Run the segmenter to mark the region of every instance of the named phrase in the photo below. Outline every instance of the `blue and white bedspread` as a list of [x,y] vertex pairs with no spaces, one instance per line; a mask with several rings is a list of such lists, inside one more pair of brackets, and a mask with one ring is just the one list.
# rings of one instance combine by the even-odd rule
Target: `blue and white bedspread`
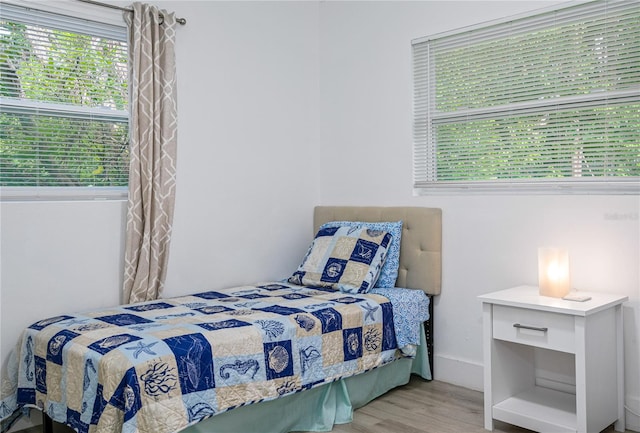
[[415,356],[415,349],[420,343],[420,329],[421,323],[430,319],[429,312],[430,299],[423,291],[417,290],[398,288],[374,288],[368,293],[381,295],[389,299],[393,306],[393,318],[398,347],[407,355]]
[[[174,433],[203,419],[239,406],[276,398],[375,368],[401,356],[397,342],[411,340],[411,336],[397,336],[393,310],[402,311],[405,307],[395,308],[386,296],[379,294],[347,294],[327,289],[298,286],[282,283],[264,283],[82,313],[58,316],[37,322],[26,329],[8,365],[0,396],[0,419],[6,418],[23,405],[40,407],[54,420],[68,425],[80,433]],[[419,315],[414,327],[419,327],[425,315]]]

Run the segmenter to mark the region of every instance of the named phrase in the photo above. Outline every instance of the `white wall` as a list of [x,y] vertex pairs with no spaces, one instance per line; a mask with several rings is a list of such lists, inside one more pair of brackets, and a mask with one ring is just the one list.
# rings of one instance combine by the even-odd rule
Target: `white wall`
[[[625,306],[625,348],[627,405],[640,414],[639,338],[640,334],[640,238],[639,223],[640,199],[636,196],[519,196],[437,195],[417,197],[412,196],[412,77],[410,40],[548,6],[554,2],[429,1],[425,2],[323,2],[320,11],[320,58],[321,204],[435,206],[443,209],[443,289],[435,304],[435,378],[477,389],[482,389],[481,305],[476,298],[481,294],[522,284],[537,285],[537,247],[561,245],[569,249],[574,284],[578,289],[610,292],[630,296]],[[640,420],[628,412],[628,425],[640,431]],[[375,177],[362,167],[379,167],[380,175]]]
[[174,230],[165,295],[170,296],[192,292],[196,290],[282,278],[294,271],[312,235],[312,208],[318,198],[318,164],[316,156],[318,145],[318,4],[314,2],[175,2],[161,2],[162,7],[188,19],[187,26],[178,30],[179,130],[178,180]]
[[125,208],[122,202],[95,201],[91,202],[33,202],[29,203],[3,202],[0,207],[1,247],[0,312],[1,324],[0,339],[3,361],[16,343],[20,331],[40,318],[49,317],[69,310],[115,305],[119,302],[118,288],[122,279],[121,257],[123,250],[123,237],[120,229],[124,220]]

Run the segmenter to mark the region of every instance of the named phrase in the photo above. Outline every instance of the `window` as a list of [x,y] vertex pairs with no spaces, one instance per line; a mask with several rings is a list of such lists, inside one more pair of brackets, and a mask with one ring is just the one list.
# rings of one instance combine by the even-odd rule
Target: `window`
[[128,102],[127,37],[126,28],[21,7],[3,3],[0,13],[0,179],[3,197],[11,196],[10,191],[38,190],[37,195],[46,195],[53,190],[57,194],[66,195],[62,190],[88,190],[92,196],[106,189],[125,193],[128,177]]
[[413,41],[414,79],[414,186],[418,192],[479,191],[553,193],[640,193],[640,2],[610,0],[584,3],[527,17],[519,17],[462,31]]

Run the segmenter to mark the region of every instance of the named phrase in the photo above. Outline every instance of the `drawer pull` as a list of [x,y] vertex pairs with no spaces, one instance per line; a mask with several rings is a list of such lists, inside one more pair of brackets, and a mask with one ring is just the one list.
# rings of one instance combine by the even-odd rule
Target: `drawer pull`
[[518,324],[520,323],[517,323],[513,324],[513,327],[521,329],[525,329],[538,331],[546,333],[548,330],[548,328],[546,327],[539,327],[524,325]]

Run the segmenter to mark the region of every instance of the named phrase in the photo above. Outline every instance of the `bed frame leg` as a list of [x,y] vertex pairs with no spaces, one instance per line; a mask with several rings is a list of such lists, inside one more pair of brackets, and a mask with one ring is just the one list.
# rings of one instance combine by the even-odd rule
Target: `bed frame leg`
[[43,433],[53,433],[53,427],[52,420],[47,414],[43,412]]
[[433,296],[430,295],[429,312],[429,320],[424,323],[426,339],[427,341],[428,355],[431,374],[432,380],[434,377],[434,338],[433,334],[434,314],[434,301]]

